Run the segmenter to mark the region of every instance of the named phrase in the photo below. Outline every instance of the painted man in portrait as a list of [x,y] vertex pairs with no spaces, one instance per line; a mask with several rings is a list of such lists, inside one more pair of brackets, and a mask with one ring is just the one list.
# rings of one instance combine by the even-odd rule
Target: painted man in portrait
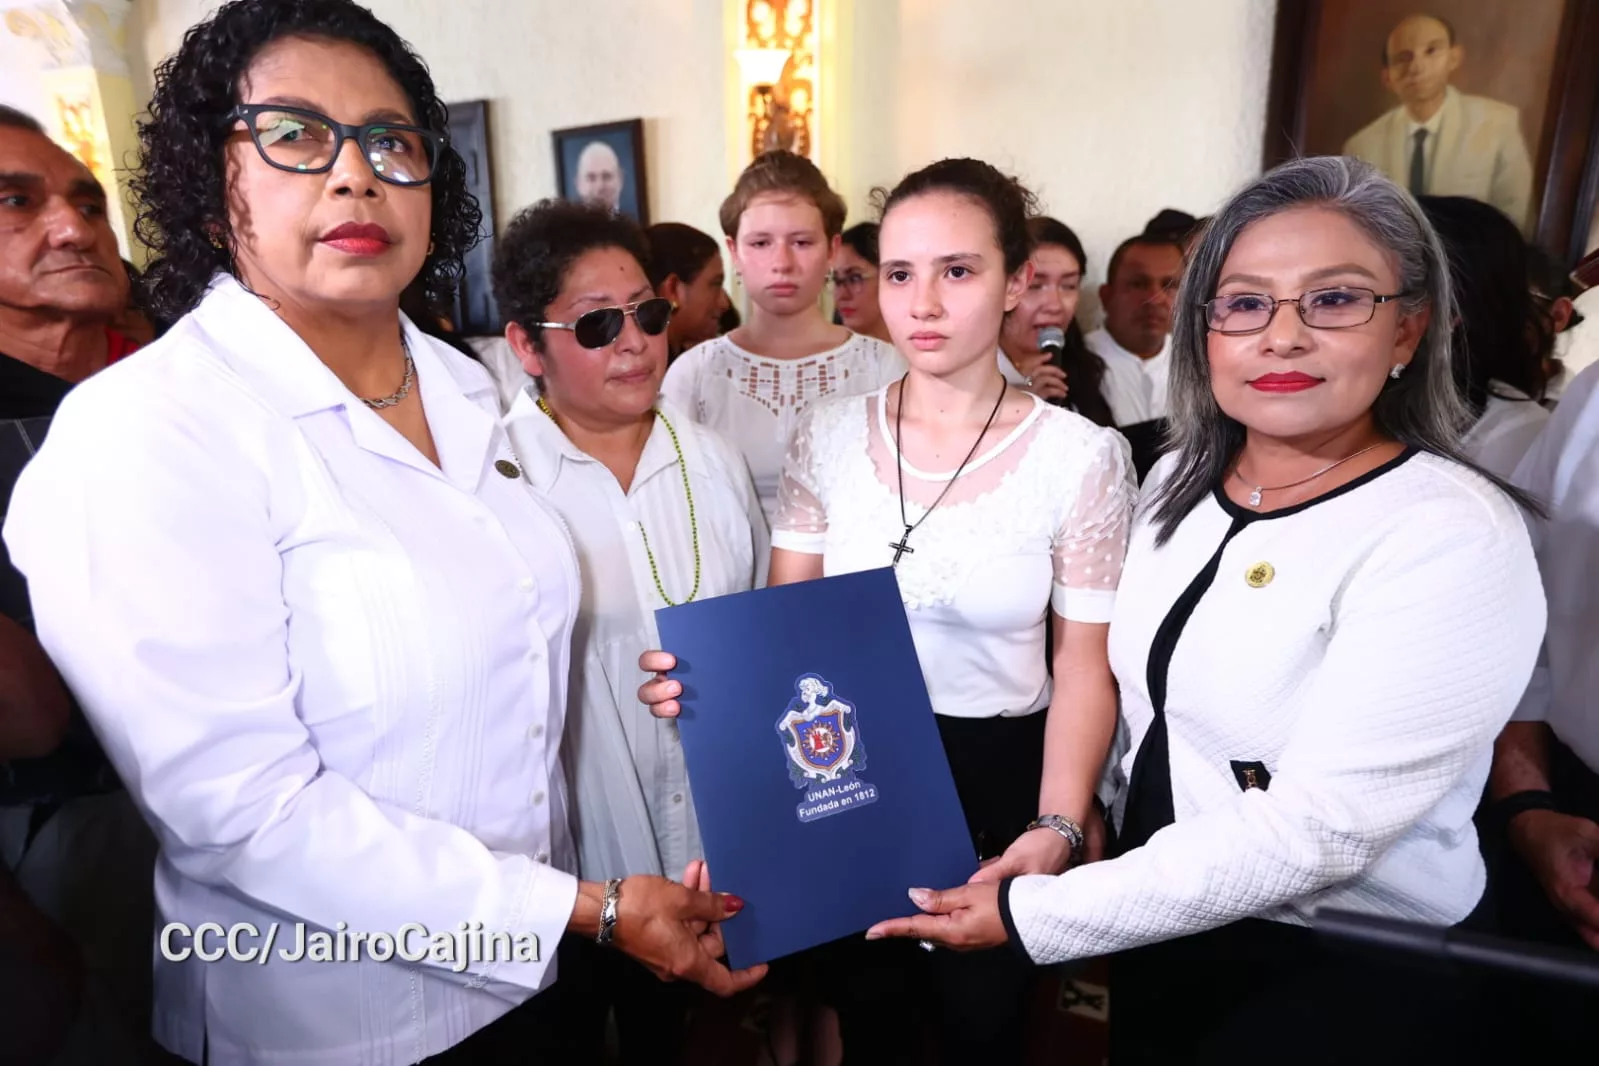
[[1342,152],[1369,161],[1415,194],[1468,196],[1495,205],[1524,230],[1529,226],[1533,176],[1531,159],[1520,128],[1518,109],[1505,103],[1460,92],[1448,83],[1461,65],[1464,53],[1449,22],[1431,15],[1413,15],[1400,22],[1388,36],[1383,51],[1382,83],[1401,103],[1347,140]]

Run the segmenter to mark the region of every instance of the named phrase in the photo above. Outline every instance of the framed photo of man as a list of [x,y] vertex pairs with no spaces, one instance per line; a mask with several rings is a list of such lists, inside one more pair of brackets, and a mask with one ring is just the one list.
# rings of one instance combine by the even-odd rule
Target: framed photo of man
[[642,226],[649,225],[647,181],[642,118],[624,121],[558,130],[552,134],[559,197],[599,204],[629,216]]
[[1365,159],[1416,194],[1468,196],[1495,205],[1542,245],[1573,265],[1585,250],[1599,192],[1599,48],[1599,5],[1585,0],[1525,0],[1513,5],[1494,0],[1427,0],[1419,10],[1414,0],[1310,0],[1279,4],[1264,154],[1268,166],[1300,154],[1346,154]]

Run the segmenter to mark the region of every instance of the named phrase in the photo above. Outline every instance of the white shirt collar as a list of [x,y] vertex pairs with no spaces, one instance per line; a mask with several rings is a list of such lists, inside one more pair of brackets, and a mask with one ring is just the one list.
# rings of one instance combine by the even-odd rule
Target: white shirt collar
[[289,418],[296,419],[340,409],[358,446],[450,480],[468,492],[473,490],[487,467],[486,454],[495,449],[494,385],[482,369],[422,333],[402,313],[400,322],[441,464],[436,468],[375,412],[365,407],[291,328],[231,275],[218,274],[192,315],[193,326],[206,334],[209,348],[273,408]]
[[1163,364],[1169,357],[1171,345],[1171,333],[1166,334],[1161,350],[1155,355],[1146,360],[1119,344],[1107,328],[1102,326],[1088,336],[1087,341],[1090,347],[1103,358],[1111,358],[1128,361],[1135,365],[1152,369]]
[[1424,123],[1417,123],[1406,109],[1405,113],[1407,124],[1407,145],[1413,143],[1416,130],[1425,129],[1429,132],[1425,143],[1428,147],[1435,141],[1440,129],[1445,111],[1455,90],[1451,87],[1446,89],[1445,101],[1433,115]]
[[[531,483],[542,491],[549,491],[556,481],[563,463],[598,465],[599,461],[577,447],[537,405],[538,395],[528,386],[517,396],[502,422],[511,439]],[[662,420],[657,418],[646,441],[635,472],[630,492],[661,471],[677,465],[677,452]],[[694,468],[692,433],[685,431],[688,418],[659,396],[655,408],[670,418],[687,463]]]
[[996,349],[996,355],[998,368],[1007,382],[1013,385],[1022,385],[1028,380],[1020,371],[1013,360],[1001,349]]

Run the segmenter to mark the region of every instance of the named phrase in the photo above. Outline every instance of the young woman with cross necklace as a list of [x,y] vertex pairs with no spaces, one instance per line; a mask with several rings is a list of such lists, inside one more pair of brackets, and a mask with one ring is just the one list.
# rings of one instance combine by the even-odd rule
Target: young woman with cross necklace
[[[893,339],[910,366],[905,377],[873,392],[819,404],[803,415],[785,462],[773,535],[771,584],[788,583],[893,564],[953,775],[983,867],[972,876],[985,882],[1025,872],[1057,872],[1085,856],[1084,824],[1093,820],[1094,793],[1115,725],[1116,692],[1107,657],[1106,635],[1136,494],[1126,443],[1117,433],[1004,384],[995,363],[1001,324],[1029,284],[1029,195],[1018,183],[976,160],[944,160],[911,175],[882,198],[880,302]],[[1011,952],[931,954],[945,1061],[1020,1062],[1030,969]],[[640,693],[662,715],[676,713],[677,682],[662,677]],[[838,1003],[847,1055],[859,1054],[854,1004]],[[900,1016],[878,1009],[875,1026],[906,1025]],[[646,657],[645,669],[671,669],[670,655]],[[1046,659],[1046,626],[1054,626],[1054,658]]]

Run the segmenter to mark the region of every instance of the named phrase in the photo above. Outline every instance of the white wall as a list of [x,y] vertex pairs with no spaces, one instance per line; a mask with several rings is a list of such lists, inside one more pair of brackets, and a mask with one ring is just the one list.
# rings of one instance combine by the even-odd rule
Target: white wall
[[873,184],[891,184],[907,171],[939,157],[965,155],[983,158],[1021,178],[1042,200],[1043,208],[1077,230],[1089,253],[1092,277],[1101,277],[1111,250],[1165,206],[1207,215],[1259,170],[1276,0],[1116,0],[860,0],[855,4],[852,70],[851,168],[846,189],[854,216]]
[[[43,85],[46,56],[41,48],[30,41],[24,40],[0,27],[0,103],[20,110],[43,121],[50,101]],[[0,19],[8,8],[21,6],[21,0],[0,0]]]
[[[1259,169],[1275,0],[817,0],[824,14],[824,86],[837,94],[823,142],[827,162],[856,219],[866,217],[866,192],[940,156],[966,154],[983,157],[1021,176],[1085,240],[1096,279],[1115,245],[1167,205],[1205,215]],[[652,215],[717,232],[716,211],[737,161],[728,156],[739,143],[737,81],[727,42],[738,0],[367,0],[420,50],[447,99],[490,98],[497,218],[555,190],[550,129],[639,116],[645,117]],[[146,72],[212,4],[206,0],[138,0],[129,39],[143,46]]]

